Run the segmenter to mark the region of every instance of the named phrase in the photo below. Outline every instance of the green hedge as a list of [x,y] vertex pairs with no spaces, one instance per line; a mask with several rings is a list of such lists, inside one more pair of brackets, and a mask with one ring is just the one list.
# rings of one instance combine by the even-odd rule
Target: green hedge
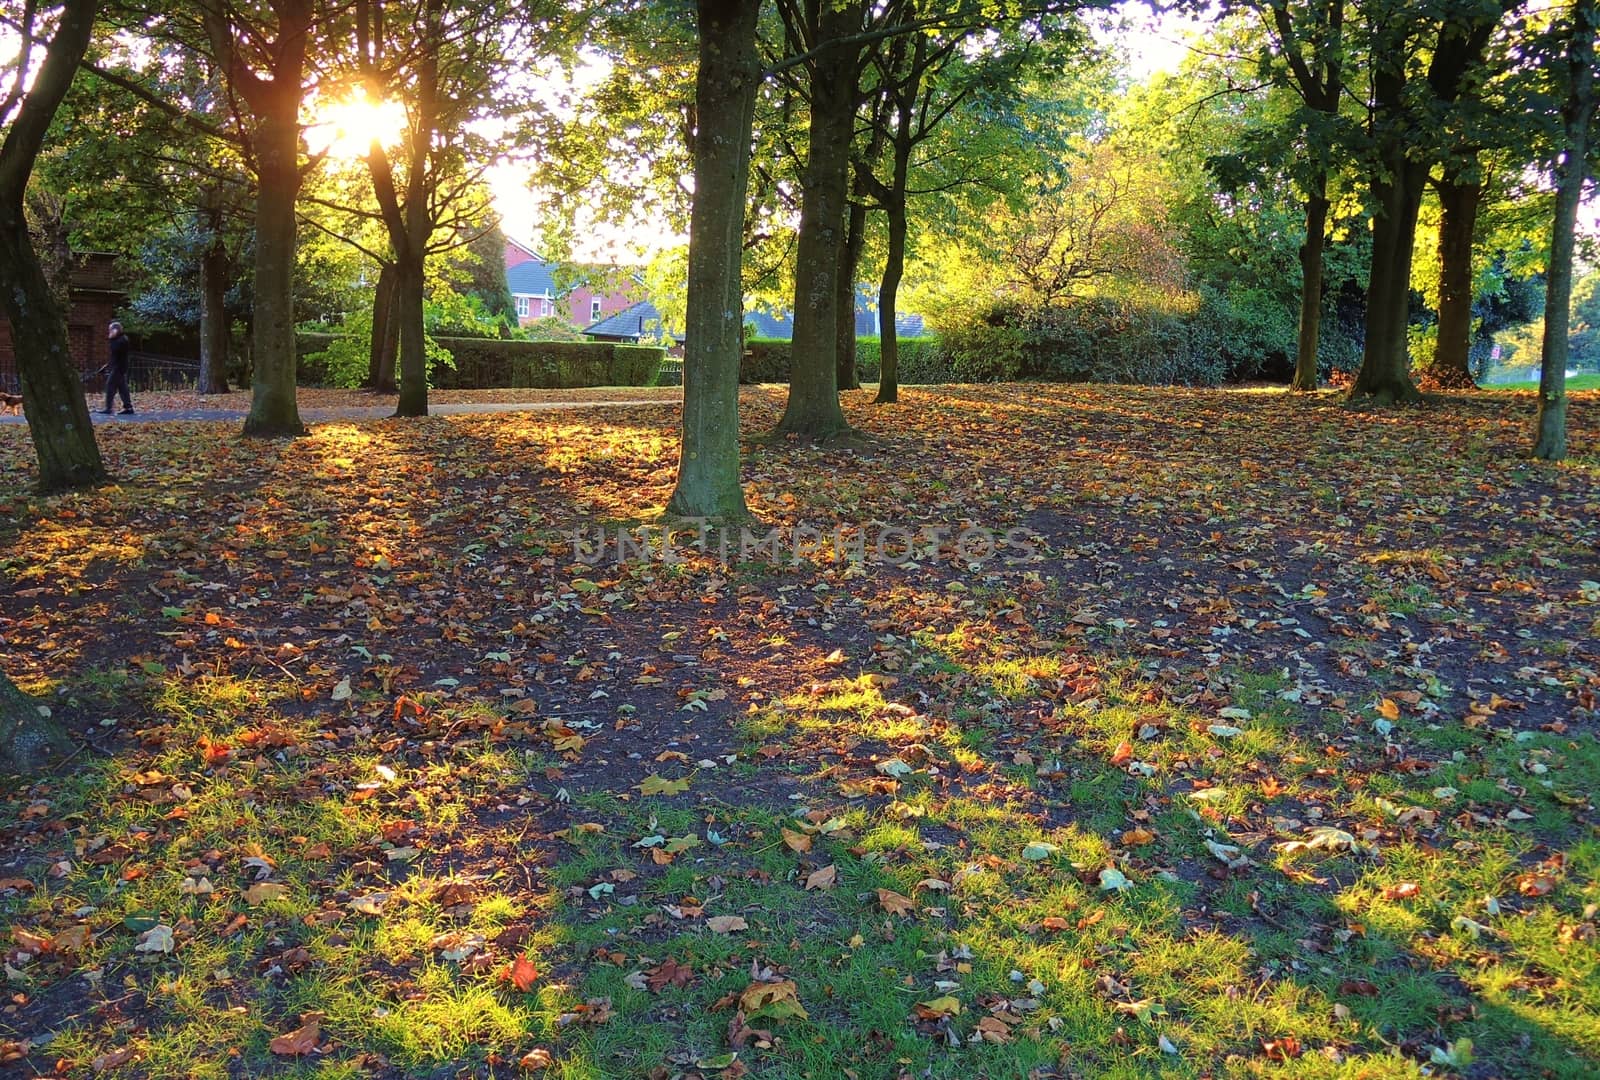
[[[898,381],[904,384],[953,382],[949,365],[937,336],[898,338],[899,363]],[[790,379],[792,342],[786,339],[758,339],[748,341],[741,367],[741,383],[787,383]],[[877,382],[881,366],[881,343],[878,337],[859,337],[857,341],[857,373],[862,382]]]
[[[575,388],[601,386],[652,386],[666,353],[663,347],[639,346],[601,342],[561,342],[442,337],[433,339],[453,357],[454,367],[437,364],[430,374],[430,384],[436,389],[551,388]],[[301,333],[297,338],[301,381],[315,386],[327,378],[316,358],[338,335]]]

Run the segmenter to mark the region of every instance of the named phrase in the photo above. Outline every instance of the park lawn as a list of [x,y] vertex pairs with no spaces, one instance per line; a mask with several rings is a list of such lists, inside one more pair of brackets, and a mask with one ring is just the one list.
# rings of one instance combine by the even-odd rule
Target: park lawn
[[[1566,389],[1570,392],[1595,391],[1600,389],[1600,374],[1581,374],[1566,380]],[[1484,386],[1484,390],[1499,391],[1538,391],[1539,385],[1537,380],[1490,384]]]
[[[837,449],[751,439],[745,478],[760,529],[811,527],[803,556],[725,561],[680,542],[672,562],[581,561],[565,532],[650,522],[672,488],[675,411],[666,408],[320,425],[292,443],[243,443],[228,425],[149,425],[100,431],[115,486],[44,499],[16,485],[0,497],[1,628],[9,671],[89,743],[66,771],[0,796],[0,909],[9,997],[0,1014],[0,1054],[20,1075],[741,1077],[1592,1076],[1600,1067],[1600,712],[1600,401],[1573,399],[1570,463],[1527,462],[1531,400],[1444,394],[1421,409],[1357,412],[1324,395],[994,385],[910,391],[890,410],[846,395],[860,437]],[[1027,530],[1015,549],[927,542],[912,563],[862,565],[815,541],[838,524],[883,526]],[[31,470],[24,431],[0,428],[0,470],[23,482]],[[775,422],[782,395],[760,387],[743,398],[752,436]]]

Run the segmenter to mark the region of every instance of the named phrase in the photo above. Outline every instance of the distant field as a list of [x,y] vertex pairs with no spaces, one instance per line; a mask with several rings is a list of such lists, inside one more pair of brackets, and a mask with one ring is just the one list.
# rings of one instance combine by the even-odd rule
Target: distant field
[[[1569,391],[1592,390],[1600,390],[1600,374],[1585,374],[1567,379],[1566,387]],[[1539,388],[1536,380],[1485,385],[1483,389],[1499,391],[1535,391]]]

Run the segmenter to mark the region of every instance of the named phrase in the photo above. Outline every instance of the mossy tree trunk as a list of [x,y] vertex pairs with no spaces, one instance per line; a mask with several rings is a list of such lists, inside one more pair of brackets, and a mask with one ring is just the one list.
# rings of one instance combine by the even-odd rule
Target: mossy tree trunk
[[70,86],[77,66],[87,48],[97,5],[91,0],[67,0],[43,60],[0,145],[0,306],[10,323],[30,435],[38,459],[40,485],[47,491],[89,486],[105,479],[105,470],[93,432],[83,387],[70,355],[64,311],[45,276],[27,228],[24,205],[29,179],[55,113]]
[[231,262],[221,232],[221,222],[219,217],[212,220],[212,239],[201,255],[200,270],[201,311],[200,316],[200,362],[197,391],[203,395],[225,394],[230,392],[227,377],[227,367],[231,342],[231,321],[225,307],[231,268]]
[[1474,287],[1473,256],[1476,227],[1483,189],[1481,182],[1463,177],[1458,173],[1438,184],[1441,213],[1439,244],[1440,268],[1438,337],[1429,374],[1435,382],[1447,387],[1470,388],[1475,386],[1469,363]]
[[1567,401],[1565,376],[1569,355],[1570,315],[1576,220],[1590,166],[1591,134],[1597,106],[1595,90],[1596,35],[1600,32],[1600,5],[1594,0],[1574,0],[1568,59],[1570,85],[1562,116],[1566,144],[1556,170],[1557,196],[1552,232],[1550,260],[1546,277],[1547,293],[1534,458],[1554,461],[1564,459],[1567,449],[1566,426]]
[[743,347],[743,290],[741,272],[755,97],[763,76],[755,45],[759,3],[752,0],[698,0],[699,54],[692,147],[695,191],[691,214],[688,265],[682,433],[678,477],[666,511],[673,516],[707,519],[739,519],[747,514],[740,482],[738,384]]
[[1296,364],[1291,388],[1297,391],[1314,391],[1318,388],[1320,327],[1322,311],[1322,290],[1327,221],[1330,205],[1326,196],[1327,174],[1321,173],[1315,178],[1306,206],[1306,235],[1299,251],[1302,274],[1302,287],[1296,353]]
[[[305,434],[296,399],[298,364],[295,335],[293,278],[296,262],[297,221],[295,208],[303,177],[300,159],[300,110],[303,97],[307,50],[315,20],[313,0],[273,0],[271,27],[238,25],[239,9],[223,0],[202,0],[202,16],[214,55],[233,94],[244,103],[251,117],[250,145],[254,153],[257,182],[252,350],[251,406],[243,428],[247,436],[275,437]],[[248,40],[250,53],[270,56],[270,71],[263,76],[245,56],[240,40]]]
[[395,367],[398,344],[398,325],[392,316],[396,276],[393,262],[383,262],[374,290],[368,375],[365,385],[377,393],[390,394],[396,392]]
[[853,314],[840,312],[838,281],[842,238],[857,101],[858,48],[844,40],[861,23],[865,4],[858,0],[819,5],[810,37],[820,49],[809,68],[810,108],[806,162],[802,176],[802,204],[797,251],[790,393],[776,432],[826,440],[849,429],[838,399],[837,335],[839,318]]
[[856,352],[856,275],[864,245],[867,209],[857,189],[857,198],[850,200],[839,256],[840,264],[837,291],[836,353],[837,383],[839,390],[860,389]]
[[30,775],[71,752],[72,743],[60,726],[40,711],[38,703],[22,692],[0,671],[0,774],[15,775]]

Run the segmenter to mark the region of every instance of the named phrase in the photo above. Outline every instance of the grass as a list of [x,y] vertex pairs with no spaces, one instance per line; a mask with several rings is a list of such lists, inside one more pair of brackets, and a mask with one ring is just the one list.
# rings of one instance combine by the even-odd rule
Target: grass
[[[1600,390],[1600,374],[1580,374],[1566,380],[1566,389],[1571,392]],[[1537,380],[1515,382],[1484,384],[1482,389],[1492,391],[1538,391],[1539,385]]]
[[[888,421],[852,400],[852,420],[918,446],[901,461],[789,448],[754,452],[752,502],[777,521],[1024,518],[1043,535],[1035,559],[971,567],[928,558],[915,570],[780,565],[581,566],[526,544],[529,515],[581,505],[622,522],[659,499],[672,448],[653,415],[600,430],[500,417],[332,428],[271,449],[159,430],[119,432],[109,451],[124,474],[181,468],[192,497],[141,501],[124,489],[48,500],[14,496],[16,531],[0,537],[0,615],[27,685],[97,743],[62,774],[0,793],[0,909],[9,997],[0,1011],[0,1064],[70,1077],[447,1076],[878,1078],[1593,1076],[1600,1067],[1600,771],[1592,466],[1534,467],[1511,455],[1525,433],[1483,395],[1408,421],[1280,396],[1021,387],[960,390],[983,406],[926,395]],[[1574,446],[1593,442],[1592,417],[1574,410]]]

